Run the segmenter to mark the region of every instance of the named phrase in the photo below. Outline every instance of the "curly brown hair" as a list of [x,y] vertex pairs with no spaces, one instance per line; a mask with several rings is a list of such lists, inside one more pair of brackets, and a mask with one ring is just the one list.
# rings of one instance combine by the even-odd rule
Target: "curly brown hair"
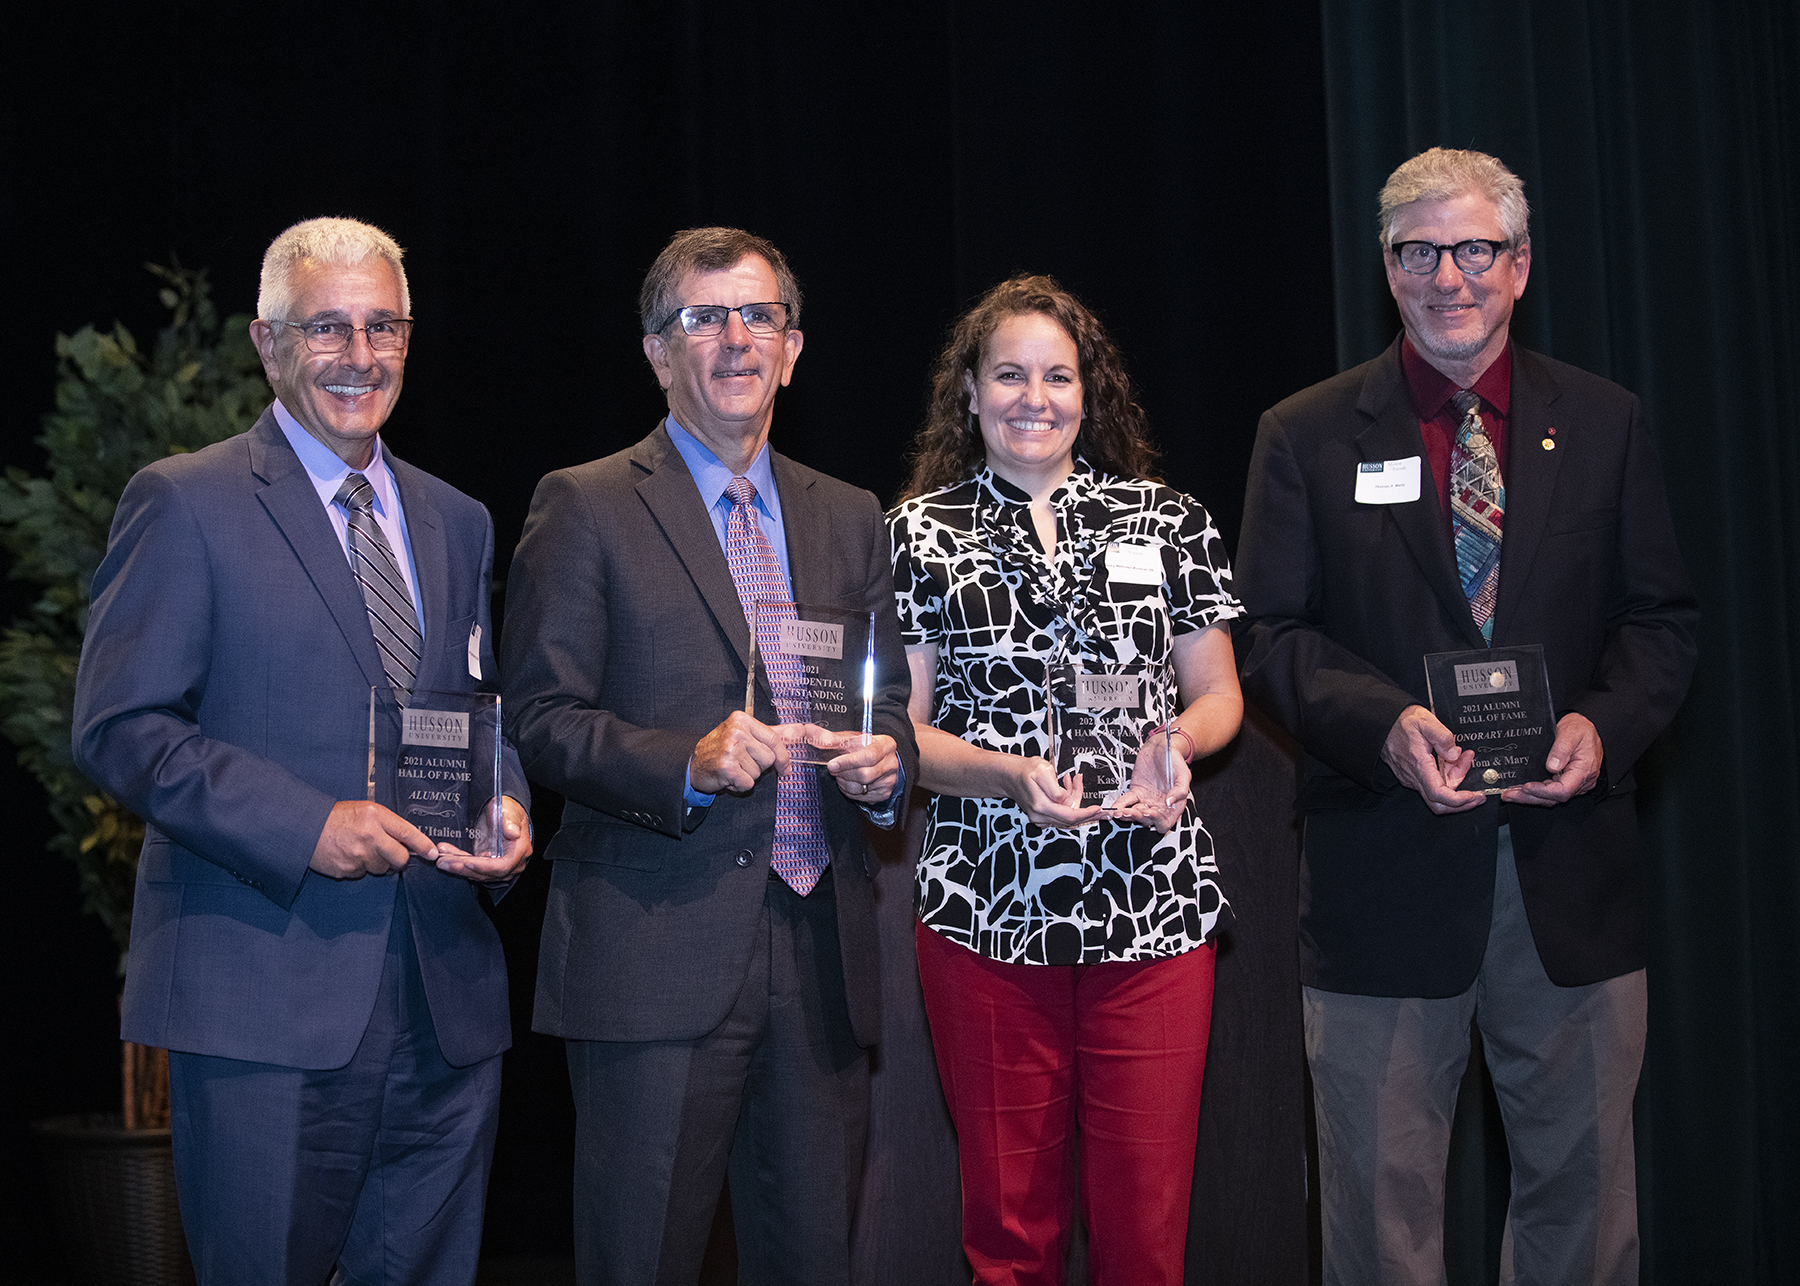
[[965,385],[965,375],[973,379],[989,339],[1004,319],[1023,314],[1042,314],[1057,322],[1071,338],[1077,350],[1085,416],[1073,447],[1095,470],[1121,478],[1160,481],[1155,469],[1159,452],[1148,438],[1144,412],[1135,400],[1122,356],[1095,315],[1051,276],[1022,275],[998,284],[952,326],[947,344],[935,364],[927,416],[908,453],[913,470],[900,498],[901,502],[975,476],[985,464],[985,449]]

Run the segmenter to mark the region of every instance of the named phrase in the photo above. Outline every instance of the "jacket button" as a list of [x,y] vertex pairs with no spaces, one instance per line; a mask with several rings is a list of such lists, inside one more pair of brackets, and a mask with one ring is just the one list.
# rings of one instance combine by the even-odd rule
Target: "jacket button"
[[748,850],[742,850],[738,854],[735,860],[737,865],[741,868],[746,867],[750,864],[752,857],[752,853]]

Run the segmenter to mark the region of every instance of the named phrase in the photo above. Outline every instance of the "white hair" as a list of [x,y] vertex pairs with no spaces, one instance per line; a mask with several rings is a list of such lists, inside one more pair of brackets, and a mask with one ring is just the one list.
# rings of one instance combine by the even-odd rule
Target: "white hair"
[[1529,209],[1520,178],[1502,162],[1486,153],[1433,147],[1403,163],[1390,175],[1379,196],[1379,240],[1384,250],[1390,249],[1402,208],[1419,201],[1441,201],[1472,194],[1491,201],[1510,247],[1516,250],[1529,239]]
[[336,267],[357,267],[376,257],[390,263],[399,282],[402,314],[411,316],[409,287],[401,261],[405,252],[387,233],[369,224],[348,218],[322,217],[299,222],[278,235],[267,249],[262,263],[257,316],[265,321],[292,320],[286,316],[294,301],[293,276],[300,263],[309,260]]

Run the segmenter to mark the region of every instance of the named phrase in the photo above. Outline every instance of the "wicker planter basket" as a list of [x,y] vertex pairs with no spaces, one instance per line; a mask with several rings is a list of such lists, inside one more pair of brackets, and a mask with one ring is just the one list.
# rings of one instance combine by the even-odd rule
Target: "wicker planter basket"
[[118,1114],[89,1114],[54,1118],[32,1123],[58,1210],[61,1235],[77,1280],[87,1286],[187,1286],[195,1281],[179,1218],[169,1129],[125,1129]]

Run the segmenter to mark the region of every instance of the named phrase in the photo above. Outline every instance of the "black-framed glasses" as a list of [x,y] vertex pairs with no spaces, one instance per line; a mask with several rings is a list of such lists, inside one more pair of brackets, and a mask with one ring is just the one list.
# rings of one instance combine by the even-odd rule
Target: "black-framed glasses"
[[1436,273],[1443,252],[1449,251],[1456,266],[1465,273],[1476,276],[1489,269],[1501,252],[1512,248],[1509,241],[1486,239],[1469,239],[1450,245],[1414,240],[1396,242],[1390,247],[1402,271],[1419,275]]
[[786,331],[788,323],[788,305],[780,302],[759,302],[734,307],[698,304],[679,308],[655,328],[655,333],[660,334],[679,319],[685,333],[690,336],[707,337],[723,332],[730,313],[737,312],[746,329],[755,335],[766,336]]
[[335,354],[347,351],[352,341],[351,337],[359,331],[364,334],[371,349],[380,352],[389,352],[404,349],[408,342],[413,321],[409,317],[369,321],[364,327],[355,327],[346,322],[320,321],[296,322],[272,319],[267,324],[287,326],[297,330],[312,352],[320,354]]

